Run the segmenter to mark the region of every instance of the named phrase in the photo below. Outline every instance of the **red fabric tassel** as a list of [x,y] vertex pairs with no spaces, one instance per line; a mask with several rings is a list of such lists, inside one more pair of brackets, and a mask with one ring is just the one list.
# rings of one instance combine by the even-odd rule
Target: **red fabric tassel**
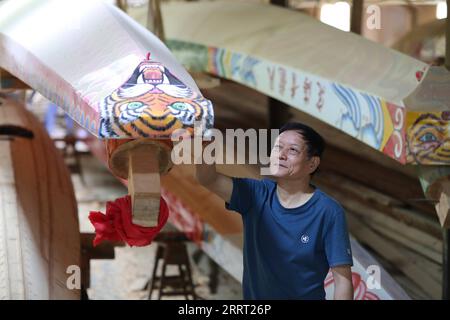
[[94,247],[104,240],[115,241],[123,241],[132,246],[144,246],[149,245],[160,231],[167,221],[169,213],[168,207],[162,196],[160,199],[160,211],[158,221],[158,225],[154,227],[145,227],[133,224],[131,218],[132,218],[131,207],[131,197],[129,195],[112,201],[108,201],[106,205],[106,214],[96,211],[91,211],[89,215],[89,219],[95,228],[96,236],[93,242]]

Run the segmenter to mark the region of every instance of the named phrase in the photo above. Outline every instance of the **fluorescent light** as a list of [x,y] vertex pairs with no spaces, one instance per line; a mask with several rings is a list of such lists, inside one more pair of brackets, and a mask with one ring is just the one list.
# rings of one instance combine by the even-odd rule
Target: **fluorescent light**
[[436,18],[439,19],[443,19],[447,18],[447,5],[445,1],[441,1],[443,2],[438,2],[437,6],[436,7]]
[[325,4],[321,7],[320,18],[322,22],[334,27],[340,29],[344,31],[350,31],[350,5],[346,2],[339,1],[333,4]]

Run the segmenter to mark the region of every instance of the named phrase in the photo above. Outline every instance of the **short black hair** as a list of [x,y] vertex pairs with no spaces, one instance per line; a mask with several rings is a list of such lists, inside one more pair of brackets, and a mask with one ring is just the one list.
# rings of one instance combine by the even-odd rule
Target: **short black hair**
[[321,157],[323,152],[325,148],[325,141],[322,136],[310,127],[302,123],[296,122],[288,122],[279,129],[279,133],[287,131],[296,131],[301,134],[306,144],[308,158],[315,156]]

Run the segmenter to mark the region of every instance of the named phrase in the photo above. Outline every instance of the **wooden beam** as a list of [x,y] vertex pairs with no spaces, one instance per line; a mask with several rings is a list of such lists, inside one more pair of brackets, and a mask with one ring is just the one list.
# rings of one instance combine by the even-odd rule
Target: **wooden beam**
[[350,31],[357,34],[361,35],[362,29],[362,21],[364,4],[364,0],[353,0],[352,5],[351,12]]
[[447,0],[447,10],[446,29],[446,36],[445,34],[446,40],[446,46],[445,65],[446,69],[450,71],[450,0]]
[[160,5],[160,0],[150,0],[148,1],[147,24],[147,29],[157,36],[160,40],[164,42],[165,40],[165,36]]
[[[448,228],[443,230],[443,265],[442,284],[443,282],[442,291],[442,300],[450,300],[450,229]],[[450,0],[447,0],[447,11],[446,28],[446,32],[445,36],[446,44],[445,65],[446,69],[450,71]],[[444,224],[448,218],[448,193],[443,193],[440,199],[440,203],[443,202],[441,206],[437,210],[439,216],[439,210],[442,215],[446,215],[447,218],[444,218]],[[447,213],[445,211],[447,207]],[[448,187],[447,183],[446,190]],[[444,202],[446,203],[444,206]]]

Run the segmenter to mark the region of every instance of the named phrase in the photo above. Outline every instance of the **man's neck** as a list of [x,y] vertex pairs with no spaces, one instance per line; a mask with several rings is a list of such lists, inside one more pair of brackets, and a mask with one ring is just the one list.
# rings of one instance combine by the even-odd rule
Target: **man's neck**
[[290,208],[294,208],[302,205],[308,201],[312,196],[314,192],[314,188],[310,184],[310,178],[303,180],[277,180],[277,193],[279,200],[283,207]]

